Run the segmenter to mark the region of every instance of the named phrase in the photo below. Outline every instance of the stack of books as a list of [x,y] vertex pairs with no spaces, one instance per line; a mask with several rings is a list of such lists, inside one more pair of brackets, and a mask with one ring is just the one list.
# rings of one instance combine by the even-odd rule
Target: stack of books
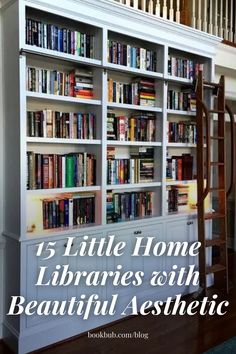
[[62,28],[58,26],[35,20],[31,19],[26,19],[26,44],[57,51],[64,53],[85,57],[90,58],[94,58],[94,44],[95,40],[93,35],[91,35],[68,29]]
[[40,154],[29,151],[27,153],[27,189],[33,190],[34,189],[68,188],[76,187],[91,186],[96,184],[96,159],[95,155],[85,153],[73,153],[65,155]]
[[27,67],[27,90],[33,92],[74,97],[89,98],[93,98],[93,92],[92,75],[91,71],[80,69],[70,72],[60,72],[56,70],[50,70],[34,67]]
[[126,104],[140,105],[153,107],[155,106],[156,98],[155,81],[152,79],[137,78],[131,83],[124,83],[116,81],[109,77],[108,82],[108,101],[111,102]]
[[167,211],[170,213],[174,213],[182,211],[186,211],[188,210],[189,196],[189,187],[187,186],[180,185],[178,186],[171,186],[167,188]]
[[82,69],[78,69],[76,70],[75,71],[75,76],[74,95],[75,97],[92,99],[93,97],[93,76],[92,72],[87,70]]
[[65,227],[70,227],[78,225],[90,224],[95,222],[95,195],[91,193],[85,193],[87,194],[80,193],[82,194],[74,194],[76,195],[69,194],[63,195],[60,197],[52,199],[53,198],[46,198],[42,200],[43,225],[43,229],[51,229]]
[[90,113],[86,114],[87,113],[61,112],[55,111],[47,109],[40,111],[27,111],[27,136],[30,137],[55,138],[76,139],[91,139],[91,140],[96,138],[95,121],[95,115]]
[[128,44],[124,44],[118,41],[108,39],[108,62],[115,64],[122,65],[133,68],[156,72],[157,68],[157,56],[155,51],[143,48],[137,47],[132,46]]
[[133,192],[119,193],[107,192],[107,223],[111,223],[132,220],[136,218],[142,218],[146,216],[151,216],[153,213],[153,192],[147,191],[149,192]]
[[154,79],[140,78],[136,81],[138,84],[138,99],[139,105],[146,106],[154,107],[155,106],[156,94],[155,87],[155,83]]

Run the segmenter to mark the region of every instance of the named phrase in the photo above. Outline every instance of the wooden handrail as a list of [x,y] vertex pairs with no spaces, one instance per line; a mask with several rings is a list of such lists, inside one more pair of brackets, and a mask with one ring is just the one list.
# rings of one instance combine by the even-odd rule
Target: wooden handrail
[[231,169],[230,184],[229,188],[227,192],[227,197],[229,196],[232,191],[233,187],[235,183],[235,125],[234,116],[229,106],[227,104],[225,107],[227,112],[228,112],[230,118],[231,136]]

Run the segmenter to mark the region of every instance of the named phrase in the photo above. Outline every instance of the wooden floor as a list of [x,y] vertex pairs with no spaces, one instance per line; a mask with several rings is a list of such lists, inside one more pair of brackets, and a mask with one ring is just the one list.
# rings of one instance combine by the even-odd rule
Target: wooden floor
[[[117,323],[104,329],[105,332],[125,333],[130,332],[147,332],[149,337],[148,340],[140,339],[89,339],[87,334],[71,341],[69,341],[46,350],[37,351],[38,354],[127,354],[139,353],[150,354],[200,354],[209,349],[236,335],[236,253],[230,255],[230,277],[233,282],[233,287],[230,291],[229,297],[230,307],[226,315],[222,317],[217,316],[213,317],[209,316],[204,317],[198,316],[188,316],[184,317],[178,316],[159,317],[149,316],[145,317],[139,316]],[[2,350],[0,345],[0,354],[8,354],[8,352]]]

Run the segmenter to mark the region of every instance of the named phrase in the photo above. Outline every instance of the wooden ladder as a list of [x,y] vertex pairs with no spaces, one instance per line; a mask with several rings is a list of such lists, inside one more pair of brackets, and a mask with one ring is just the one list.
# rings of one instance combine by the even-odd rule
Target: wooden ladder
[[[224,289],[227,293],[229,288],[228,277],[227,237],[227,196],[231,193],[234,183],[235,176],[234,165],[235,154],[234,141],[234,117],[230,109],[225,103],[225,83],[224,76],[221,76],[219,83],[213,83],[204,81],[202,71],[200,71],[198,76],[196,89],[197,125],[197,176],[198,230],[198,238],[201,243],[199,255],[199,293],[205,295],[207,288],[207,275],[213,275],[213,287],[219,289]],[[230,187],[226,193],[226,167],[225,163],[226,159],[225,122],[225,113],[229,113],[231,129],[231,157],[226,157],[231,159],[231,174]],[[206,206],[206,198],[213,193],[218,195],[218,205],[217,210],[209,212],[205,212]],[[208,109],[204,101],[204,95],[206,89],[209,93],[217,96],[217,109]],[[217,235],[206,235],[206,220],[212,220],[212,224],[217,221],[218,228]],[[212,124],[213,114],[218,116],[216,133],[212,133]],[[217,160],[212,162],[213,150],[213,144],[217,145]],[[214,182],[212,186],[212,179],[214,168],[216,176]],[[216,257],[211,256],[216,253]]]

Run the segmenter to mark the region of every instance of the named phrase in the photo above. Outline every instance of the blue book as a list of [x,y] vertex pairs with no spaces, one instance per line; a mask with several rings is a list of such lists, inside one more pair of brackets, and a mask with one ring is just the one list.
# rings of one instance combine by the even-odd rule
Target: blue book
[[69,225],[69,199],[65,199],[64,202],[64,207],[65,219],[64,217],[65,222],[65,226],[68,227]]

